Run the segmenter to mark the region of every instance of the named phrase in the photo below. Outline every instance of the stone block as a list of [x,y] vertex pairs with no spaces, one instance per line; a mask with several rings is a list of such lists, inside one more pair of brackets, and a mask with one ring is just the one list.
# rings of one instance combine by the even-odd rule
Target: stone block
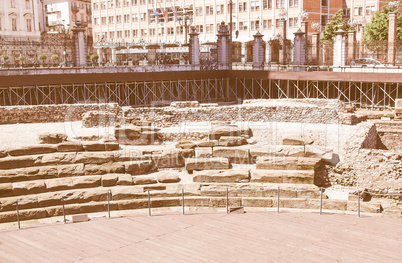
[[185,164],[186,169],[190,172],[194,170],[215,170],[228,169],[230,168],[230,164],[228,158],[219,157],[216,157],[212,158],[190,158],[186,159],[186,166]]
[[283,174],[281,170],[276,170],[278,171],[272,170],[261,170],[254,169],[250,170],[250,181],[252,182],[265,183],[283,183]]
[[84,174],[84,164],[73,164],[69,165],[61,165],[57,166],[58,172],[58,177],[65,177],[76,176],[80,176]]
[[51,179],[45,180],[46,191],[59,191],[69,189],[71,189],[73,184],[72,183],[72,178],[70,177],[63,177],[65,178],[61,178]]
[[87,151],[105,151],[105,143],[93,142],[84,142],[82,145],[84,150]]
[[75,162],[79,163],[90,164],[97,164],[110,163],[114,161],[114,153],[112,152],[77,152]]
[[136,175],[145,174],[153,172],[157,170],[157,168],[152,160],[146,160],[144,161],[134,161],[127,163],[126,161],[125,165],[125,169],[126,173],[128,173],[132,175]]
[[46,187],[44,181],[45,180],[34,180],[36,181],[18,182],[12,183],[13,191],[13,195],[25,195],[39,193],[44,192],[46,191]]
[[88,215],[86,214],[82,215],[73,215],[72,218],[72,223],[83,222],[89,221]]
[[[383,210],[381,203],[371,202],[360,202],[360,210],[361,212],[372,213],[381,213]],[[347,211],[358,211],[358,202],[356,201],[348,201],[347,204]]]
[[179,151],[185,159],[186,158],[191,158],[195,156],[195,152],[194,150],[196,149],[180,149]]
[[60,133],[43,133],[38,135],[39,140],[41,144],[56,144],[67,141],[68,136],[66,134]]
[[240,136],[241,134],[241,133],[238,127],[234,125],[215,125],[217,126],[212,126],[211,130],[209,134],[209,139],[212,140],[218,140],[223,136]]
[[115,186],[117,183],[118,179],[118,175],[114,174],[105,174],[103,175],[102,176],[101,183],[103,187]]
[[175,183],[180,182],[180,179],[177,171],[162,171],[157,173],[156,174],[156,175],[158,182],[163,183]]
[[0,158],[2,158],[8,156],[7,151],[5,150],[0,150]]
[[72,188],[76,189],[81,188],[88,188],[97,187],[101,186],[101,176],[97,175],[93,175],[89,176],[85,176],[73,177],[72,180]]
[[184,141],[176,143],[175,148],[188,149],[192,149],[196,147],[197,145],[196,143],[188,141]]
[[111,173],[125,173],[125,163],[107,163],[105,164],[86,164],[84,167],[84,174],[87,175],[101,175]]
[[1,158],[0,161],[0,169],[9,169],[18,168],[29,167],[34,165],[34,160],[32,156],[21,156],[19,157],[9,157]]
[[204,147],[200,148],[196,148],[194,149],[195,153],[195,157],[198,158],[209,158],[213,156],[213,148],[211,147]]
[[218,140],[211,140],[207,141],[203,141],[197,142],[197,147],[211,147],[218,146],[219,142]]
[[1,183],[0,186],[0,197],[5,197],[12,196],[13,194],[13,190],[12,183]]
[[27,146],[19,148],[13,149],[8,149],[7,151],[10,156],[32,155],[43,154],[56,152],[57,149],[55,145],[49,144],[45,144],[41,145],[37,145]]
[[154,154],[153,153],[152,158],[154,162],[158,168],[169,168],[184,167],[185,163],[185,160],[182,154],[178,151],[173,150],[171,151],[164,151],[160,154]]
[[238,183],[242,182],[242,183],[250,181],[250,177],[249,170],[207,170],[203,171],[199,171],[195,172],[193,179],[194,182],[213,183]]
[[318,158],[296,157],[272,157],[257,157],[256,167],[257,169],[280,170],[314,170],[315,166],[319,165],[320,159]]
[[114,151],[119,150],[120,147],[118,143],[117,143],[107,142],[109,143],[105,143],[105,151]]
[[122,162],[131,161],[139,161],[150,160],[153,158],[149,155],[143,155],[142,150],[132,149],[128,151],[120,151],[114,152],[114,157],[115,161],[124,161]]
[[171,101],[170,107],[179,108],[197,107],[201,106],[200,105],[198,101],[173,101],[172,103]]
[[41,156],[35,160],[35,165],[48,165],[67,164],[71,164],[75,162],[76,157],[76,153],[75,152],[73,153],[58,153],[46,154]]
[[224,146],[228,147],[233,146],[239,146],[247,144],[247,140],[243,137],[239,136],[221,136],[219,140],[218,146]]
[[153,184],[157,183],[157,181],[154,176],[146,175],[144,176],[134,176],[132,177],[133,183],[134,185],[138,185]]
[[124,200],[126,201],[119,202],[117,205],[117,209],[120,210],[137,209],[143,209],[148,207],[148,201],[146,200]]
[[230,163],[244,164],[248,164],[251,163],[251,158],[248,149],[241,148],[237,147],[214,147],[213,150],[213,156],[216,157],[224,157],[228,158]]
[[243,197],[242,200],[242,206],[247,207],[273,207],[273,202],[271,198],[267,198],[249,197]]
[[117,185],[133,185],[133,180],[131,175],[127,174],[118,174],[118,178]]
[[81,143],[82,142],[64,142],[56,145],[57,151],[60,152],[76,152],[83,151],[83,147]]
[[291,134],[283,136],[282,140],[282,144],[285,145],[309,145],[313,143],[314,141],[311,137],[307,135],[297,134]]

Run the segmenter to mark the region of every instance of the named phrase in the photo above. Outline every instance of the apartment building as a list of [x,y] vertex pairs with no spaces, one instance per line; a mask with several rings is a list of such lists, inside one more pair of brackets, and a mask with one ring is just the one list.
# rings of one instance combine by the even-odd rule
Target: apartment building
[[42,29],[43,31],[42,14],[41,4],[40,0],[0,0],[0,37],[10,38],[8,37],[20,38],[39,39]]
[[91,0],[40,0],[42,1],[45,25],[45,31],[51,32],[54,31],[59,31],[61,26],[67,29],[65,30],[75,28],[77,20],[81,22],[83,27],[86,28],[86,33],[88,37],[92,38],[93,33],[92,30],[92,11]]
[[[101,41],[110,43],[131,42],[143,41],[148,42],[185,42],[185,29],[184,25],[196,27],[201,43],[215,42],[219,24],[223,21],[230,23],[230,0],[208,0],[200,1],[196,0],[179,2],[174,0],[92,0],[93,8],[93,22],[94,42]],[[268,40],[274,37],[279,33],[280,19],[285,18],[287,22],[287,39],[293,39],[293,33],[299,29],[301,19],[300,14],[304,11],[309,12],[308,23],[317,22],[324,26],[335,12],[342,9],[342,0],[234,0],[232,7],[233,35],[234,41],[246,42],[252,40],[255,33],[259,32],[264,35],[264,40]]]

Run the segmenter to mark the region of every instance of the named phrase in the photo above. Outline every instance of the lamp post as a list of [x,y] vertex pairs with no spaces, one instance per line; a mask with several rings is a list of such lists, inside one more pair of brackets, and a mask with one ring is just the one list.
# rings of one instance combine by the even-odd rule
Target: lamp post
[[185,44],[189,43],[187,41],[188,28],[193,22],[193,11],[188,11],[188,7],[183,7],[183,11],[181,15],[177,17],[178,20],[180,25],[183,26],[184,26],[185,32]]

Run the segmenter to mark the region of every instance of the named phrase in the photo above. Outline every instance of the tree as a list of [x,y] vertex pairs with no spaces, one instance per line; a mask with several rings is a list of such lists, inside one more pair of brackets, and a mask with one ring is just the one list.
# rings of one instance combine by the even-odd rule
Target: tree
[[322,33],[322,40],[334,40],[336,30],[337,31],[338,31],[338,27],[341,23],[343,27],[342,29],[346,31],[352,30],[355,28],[351,26],[342,18],[344,14],[342,10],[339,10],[331,19],[331,20],[326,26],[323,32]]
[[[365,43],[371,43],[375,41],[388,41],[389,21],[389,8],[386,4],[381,11],[376,11],[374,14],[370,23],[367,23],[362,38]],[[400,40],[402,39],[402,16],[398,11],[397,18],[397,39]]]

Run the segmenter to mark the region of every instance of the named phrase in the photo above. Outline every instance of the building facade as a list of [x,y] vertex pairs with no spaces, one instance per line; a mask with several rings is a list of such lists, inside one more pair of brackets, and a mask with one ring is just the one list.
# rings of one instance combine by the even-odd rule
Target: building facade
[[41,33],[44,29],[44,26],[42,22],[43,12],[42,14],[41,1],[39,0],[2,0],[0,3],[0,36],[7,38],[20,38],[39,39]]

